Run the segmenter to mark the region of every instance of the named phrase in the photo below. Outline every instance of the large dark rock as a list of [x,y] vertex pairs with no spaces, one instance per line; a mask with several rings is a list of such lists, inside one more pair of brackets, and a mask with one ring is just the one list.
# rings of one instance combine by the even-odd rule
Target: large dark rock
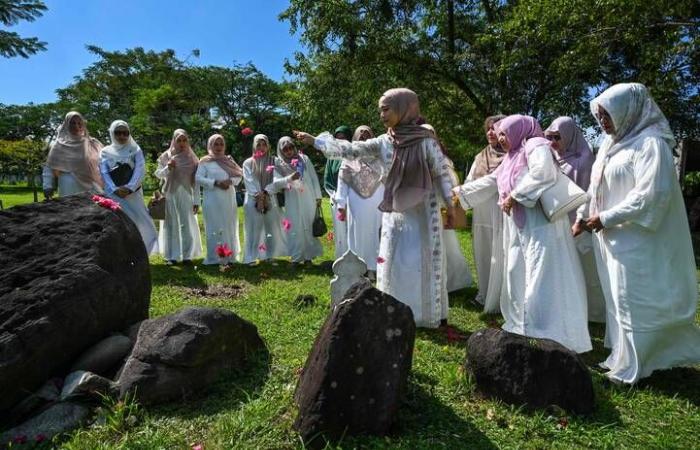
[[473,376],[478,390],[484,394],[515,405],[527,405],[534,408],[543,408],[554,405],[578,414],[588,414],[594,409],[594,394],[591,376],[585,364],[580,356],[558,343],[547,339],[530,338],[493,328],[487,328],[473,333],[467,342],[467,353],[466,368]]
[[415,333],[415,325],[412,312],[408,306],[373,288],[368,281],[355,284],[346,294],[344,301],[334,308],[322,327],[304,367],[295,395],[300,410],[294,426],[307,445],[323,446],[325,439],[336,440],[345,435],[367,434],[382,435],[389,432],[397,413],[411,367]]
[[53,374],[64,374],[78,355],[100,340],[148,316],[151,286],[148,257],[140,235],[134,223],[121,211],[114,212],[96,205],[87,193],[46,202],[17,206],[0,212],[0,350],[0,416],[25,396],[35,390]]
[[139,328],[135,345],[119,375],[118,386],[122,398],[130,393],[134,394],[142,404],[153,404],[182,398],[202,389],[217,379],[225,370],[241,368],[251,355],[265,347],[254,325],[242,319],[232,312],[224,309],[194,307],[181,310],[171,315],[144,321]]

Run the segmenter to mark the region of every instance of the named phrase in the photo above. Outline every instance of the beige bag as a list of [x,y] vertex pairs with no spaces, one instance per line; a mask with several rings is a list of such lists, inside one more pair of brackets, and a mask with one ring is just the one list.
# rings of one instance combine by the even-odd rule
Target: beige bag
[[553,222],[567,215],[571,211],[576,209],[590,199],[589,195],[578,186],[567,176],[563,173],[559,171],[556,183],[551,187],[545,190],[542,194],[539,200],[543,211],[549,221]]
[[148,211],[151,216],[154,220],[165,220],[165,204],[166,198],[159,191],[155,191],[153,197],[149,200],[148,207]]

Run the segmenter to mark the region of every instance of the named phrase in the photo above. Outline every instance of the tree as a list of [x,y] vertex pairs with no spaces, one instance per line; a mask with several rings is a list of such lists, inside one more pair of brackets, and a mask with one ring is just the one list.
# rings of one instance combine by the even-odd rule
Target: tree
[[373,116],[356,117],[363,109],[369,113],[380,94],[389,87],[407,86],[419,93],[423,113],[458,157],[474,152],[485,143],[481,126],[484,116],[496,113],[527,113],[546,122],[557,115],[577,116],[585,127],[593,123],[587,100],[613,83],[635,80],[647,84],[668,116],[675,131],[682,135],[700,135],[700,112],[698,31],[700,24],[700,4],[693,0],[662,0],[651,2],[640,0],[573,0],[467,1],[445,0],[346,0],[330,2],[291,0],[289,8],[279,17],[290,22],[292,32],[299,31],[309,52],[297,54],[287,70],[298,80],[298,91],[289,103],[291,112],[313,127],[331,128],[329,121],[365,122]]
[[30,104],[24,105],[6,105],[0,104],[0,139],[7,140],[21,140],[28,139],[40,142],[49,142],[54,136],[56,129],[63,119],[63,115],[58,105],[54,103],[38,104]]
[[[47,8],[42,0],[0,0],[0,21],[6,28],[15,25],[23,20],[31,22],[42,15]],[[37,37],[25,38],[16,33],[4,30],[0,30],[0,55],[7,58],[19,56],[26,58],[40,51],[46,50],[46,43],[39,41]]]
[[34,188],[34,202],[38,201],[37,189],[35,178],[41,174],[42,166],[46,159],[47,153],[47,145],[43,142],[31,140],[0,140],[0,173],[9,174],[13,174],[27,178],[29,186]]

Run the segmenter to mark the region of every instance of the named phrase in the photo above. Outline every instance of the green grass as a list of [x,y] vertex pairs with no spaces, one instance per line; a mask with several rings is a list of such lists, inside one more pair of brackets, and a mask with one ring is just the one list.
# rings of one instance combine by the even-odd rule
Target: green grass
[[[298,377],[317,332],[328,313],[330,272],[319,263],[331,260],[332,247],[324,238],[324,254],[314,266],[292,269],[288,262],[280,261],[278,267],[265,263],[256,267],[237,265],[229,272],[221,273],[217,267],[168,267],[160,257],[153,258],[151,316],[167,314],[189,305],[227,308],[255,324],[267,344],[269,354],[260,356],[246,372],[227,375],[200,397],[164,406],[138,409],[138,420],[131,426],[121,426],[115,418],[124,416],[124,405],[116,405],[107,424],[93,426],[56,440],[55,445],[70,449],[186,449],[199,442],[207,449],[252,448],[298,448],[302,446],[292,427],[296,412],[292,397]],[[657,373],[636,387],[620,387],[607,383],[601,374],[592,370],[598,408],[590,417],[561,417],[554,411],[531,411],[480,398],[462,368],[465,356],[465,342],[448,342],[443,332],[435,330],[419,330],[416,341],[413,370],[395,431],[388,437],[345,438],[337,448],[401,448],[405,449],[464,448],[700,448],[695,438],[700,427],[700,371],[696,369],[678,369]],[[496,316],[485,316],[472,302],[476,289],[470,288],[451,296],[450,321],[463,335],[501,320]],[[191,295],[186,289],[217,285],[240,286],[242,293],[234,298],[202,298]],[[592,367],[606,355],[602,345],[603,326],[592,326],[595,350],[584,358]],[[299,308],[294,299],[301,294],[310,294],[319,298],[315,305]],[[469,232],[459,232],[461,243],[471,263],[472,258]],[[326,203],[326,218],[330,219]]]

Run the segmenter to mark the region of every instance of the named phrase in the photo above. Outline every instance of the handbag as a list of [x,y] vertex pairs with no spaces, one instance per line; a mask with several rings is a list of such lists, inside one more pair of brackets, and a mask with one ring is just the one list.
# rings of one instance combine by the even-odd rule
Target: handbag
[[539,201],[545,215],[551,223],[565,216],[569,213],[588,201],[590,197],[586,192],[573,182],[570,178],[560,171],[558,171],[557,179],[554,185],[544,191],[540,197]]
[[279,192],[275,194],[277,199],[277,203],[279,208],[285,207],[285,193],[283,192]]
[[128,164],[122,163],[118,163],[110,172],[109,170],[109,175],[115,185],[118,187],[127,185],[131,180],[134,171],[132,167]]
[[323,217],[321,206],[317,206],[316,211],[315,217],[312,226],[312,233],[314,237],[319,237],[324,236],[327,232],[327,227],[325,221]]
[[236,191],[236,201],[237,207],[241,207],[244,205],[245,199],[245,191]]
[[165,214],[166,198],[159,191],[155,191],[153,197],[149,200],[148,207],[148,211],[151,217],[155,220],[165,220]]
[[[454,220],[452,229],[460,229],[465,230],[469,228],[468,225],[466,213],[459,203],[453,206],[454,210]],[[443,227],[447,220],[447,211],[445,207],[441,209]]]

